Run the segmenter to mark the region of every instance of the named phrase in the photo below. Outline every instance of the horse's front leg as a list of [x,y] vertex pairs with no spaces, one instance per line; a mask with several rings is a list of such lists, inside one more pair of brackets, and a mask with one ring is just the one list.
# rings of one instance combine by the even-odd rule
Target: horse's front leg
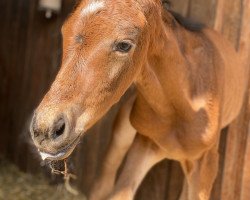
[[112,138],[106,155],[104,159],[103,165],[99,176],[92,187],[89,198],[91,200],[101,200],[106,199],[112,190],[114,185],[115,180],[117,171],[124,157],[132,143],[135,137],[136,131],[131,125],[129,119],[130,113],[136,96],[131,96],[129,100],[122,105],[119,111],[115,121],[113,130],[112,134]]
[[218,158],[219,158],[217,150],[217,145],[215,145],[209,150],[205,151],[201,157],[199,159],[195,160],[186,160],[181,162],[181,165],[185,175],[185,177],[182,194],[181,195],[180,200],[209,200],[211,191],[217,174],[218,168]]
[[114,190],[108,200],[131,200],[133,199],[137,189],[146,174],[150,168],[163,159],[164,159],[164,155],[162,151],[152,141],[145,137],[139,134],[137,134],[133,143],[129,150],[127,158],[123,169],[121,175],[120,175],[116,184]]

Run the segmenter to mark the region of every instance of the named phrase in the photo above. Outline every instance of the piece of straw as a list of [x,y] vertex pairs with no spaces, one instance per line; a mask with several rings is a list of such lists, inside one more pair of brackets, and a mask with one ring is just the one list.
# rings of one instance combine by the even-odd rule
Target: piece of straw
[[71,186],[70,181],[72,179],[77,179],[76,175],[73,174],[68,172],[67,159],[64,159],[64,171],[62,171],[55,169],[53,165],[52,166],[52,162],[50,163],[51,173],[60,175],[60,174],[64,175],[64,179],[65,187],[67,191],[74,195],[78,195],[79,193],[78,191]]

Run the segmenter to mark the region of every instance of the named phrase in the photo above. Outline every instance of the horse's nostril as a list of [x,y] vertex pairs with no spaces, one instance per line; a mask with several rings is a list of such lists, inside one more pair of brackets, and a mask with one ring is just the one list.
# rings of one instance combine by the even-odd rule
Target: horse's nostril
[[62,135],[63,135],[63,134],[65,130],[65,123],[63,119],[59,120],[59,121],[56,127],[58,128],[55,128],[52,134],[52,139],[55,139]]

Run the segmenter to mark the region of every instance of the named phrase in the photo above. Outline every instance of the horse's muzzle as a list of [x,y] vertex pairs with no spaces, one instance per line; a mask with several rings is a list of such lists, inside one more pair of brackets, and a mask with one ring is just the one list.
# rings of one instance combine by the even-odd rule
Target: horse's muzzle
[[64,156],[68,151],[71,147],[75,140],[76,139],[73,139],[74,136],[69,132],[71,132],[68,118],[64,115],[60,114],[57,116],[50,114],[43,115],[41,112],[39,118],[37,113],[35,113],[32,120],[30,128],[31,136],[33,140],[35,145],[38,149],[43,159],[49,158],[54,159],[60,158]]

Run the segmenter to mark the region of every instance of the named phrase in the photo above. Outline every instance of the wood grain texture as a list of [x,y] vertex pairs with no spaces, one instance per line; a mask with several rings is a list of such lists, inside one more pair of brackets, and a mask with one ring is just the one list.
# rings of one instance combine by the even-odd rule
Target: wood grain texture
[[214,24],[214,29],[218,31],[219,32],[223,31],[222,30],[223,23],[224,11],[224,6],[226,2],[226,0],[217,0],[217,4],[215,10],[216,10]]
[[0,50],[1,72],[1,96],[0,100],[1,120],[1,153],[16,163],[25,171],[35,161],[29,161],[30,157],[28,129],[29,119],[35,107],[45,93],[53,79],[58,69],[60,61],[60,51],[61,42],[60,29],[64,19],[71,9],[73,1],[66,3],[65,10],[61,13],[60,17],[54,17],[50,20],[46,20],[43,13],[39,12],[37,8],[37,1],[29,0],[23,0],[19,1],[1,1],[0,7],[1,11],[1,20],[0,25],[2,28],[0,32],[0,39],[1,43]]
[[[250,125],[249,121],[250,117],[250,98],[248,97],[247,105],[248,125],[248,129],[246,133],[246,142],[245,151],[243,157],[244,160],[243,169],[241,172],[241,185],[239,193],[240,193],[238,198],[241,200],[249,200],[250,198],[250,158]],[[249,80],[249,85],[248,94],[250,94],[250,82]],[[249,56],[249,60],[250,62],[250,58]]]
[[[249,115],[248,93],[245,100],[241,113],[237,119],[229,126],[228,134],[226,142],[226,147],[224,167],[222,183],[222,188],[221,199],[231,200],[240,199],[243,194],[241,194],[242,190],[245,191],[244,197],[250,193],[246,191],[247,184],[243,182],[247,174],[243,173],[244,168],[245,164],[246,156],[249,155],[247,151],[247,140],[249,136],[249,129],[248,125],[250,120]],[[244,1],[239,1],[229,2],[225,3],[224,8],[224,16],[223,25],[221,31],[225,37],[232,41],[235,46],[238,50],[241,55],[243,62],[243,66],[238,67],[245,67],[249,69],[250,60],[249,59],[250,37],[249,33],[250,29],[249,20],[249,1]]]
[[[239,50],[241,54],[242,58],[245,62],[244,63],[246,67],[250,68],[250,25],[249,21],[250,17],[250,0],[244,0],[243,3],[243,8],[244,8],[242,16],[242,20],[241,35],[239,45]],[[240,200],[246,200],[250,199],[250,147],[250,124],[248,120],[248,130],[246,134],[247,136],[246,143],[246,147],[244,157],[244,164],[243,168],[242,175],[241,193]],[[249,115],[250,109],[250,99],[248,95],[248,97],[247,108],[246,113],[247,111]],[[249,79],[249,85],[248,94],[249,96],[250,94],[250,81]],[[249,72],[249,76],[250,78],[250,74]]]
[[171,5],[173,9],[174,10],[179,13],[183,15],[183,16],[187,16],[188,12],[189,12],[189,8],[190,2],[192,0],[178,0],[174,1],[170,1],[172,2],[172,5]]
[[209,26],[209,27],[213,27],[215,15],[216,0],[208,0],[210,1],[204,0],[190,0],[189,11],[188,9],[187,16],[195,21],[198,21],[203,23]]
[[231,43],[235,45],[236,49],[238,47],[239,37],[240,37],[240,33],[242,18],[242,8],[243,10],[242,4],[242,0],[228,0],[224,3],[223,8],[223,20],[221,32]]

